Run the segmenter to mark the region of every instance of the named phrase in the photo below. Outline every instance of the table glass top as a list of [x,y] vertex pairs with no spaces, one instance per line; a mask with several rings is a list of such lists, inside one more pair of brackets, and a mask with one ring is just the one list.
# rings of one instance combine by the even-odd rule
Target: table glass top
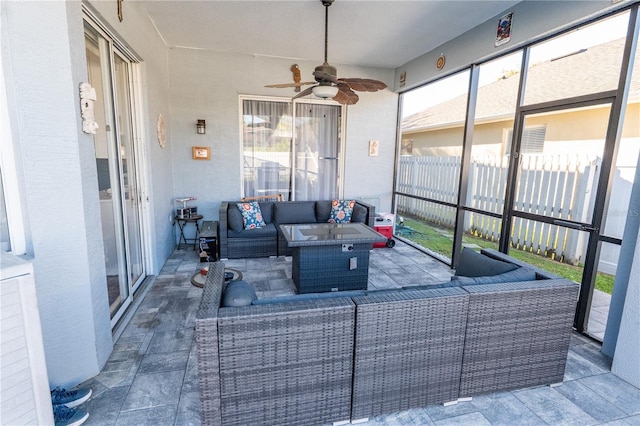
[[289,244],[293,246],[298,245],[348,242],[353,243],[362,242],[364,243],[369,242],[386,241],[386,238],[369,227],[361,223],[331,224],[333,223],[320,223],[316,224],[302,224],[280,225],[282,231]]

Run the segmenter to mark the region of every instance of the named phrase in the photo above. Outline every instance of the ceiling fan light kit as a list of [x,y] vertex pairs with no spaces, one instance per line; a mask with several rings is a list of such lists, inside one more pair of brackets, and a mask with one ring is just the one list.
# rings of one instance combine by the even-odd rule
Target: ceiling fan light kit
[[330,98],[342,104],[352,105],[358,102],[359,98],[354,91],[360,91],[373,92],[385,89],[387,85],[380,81],[371,79],[353,78],[337,78],[337,72],[336,68],[330,65],[327,60],[328,42],[328,8],[335,0],[320,0],[325,8],[325,38],[324,63],[316,67],[313,75],[316,81],[314,82],[301,82],[294,76],[294,83],[268,85],[264,87],[280,88],[295,87],[297,92],[302,85],[317,84],[298,93],[293,99],[313,94],[318,97],[325,99]]
[[318,97],[323,99],[332,98],[336,96],[339,90],[337,86],[323,85],[319,85],[312,88],[313,94]]

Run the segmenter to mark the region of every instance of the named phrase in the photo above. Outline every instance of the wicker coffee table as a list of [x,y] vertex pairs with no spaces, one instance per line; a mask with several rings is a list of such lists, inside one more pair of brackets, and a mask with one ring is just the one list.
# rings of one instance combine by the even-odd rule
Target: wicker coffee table
[[305,293],[367,289],[370,250],[375,242],[385,242],[388,238],[361,223],[336,224],[326,223],[317,224],[302,224],[280,225],[280,229],[292,250],[292,278],[297,287],[298,293]]

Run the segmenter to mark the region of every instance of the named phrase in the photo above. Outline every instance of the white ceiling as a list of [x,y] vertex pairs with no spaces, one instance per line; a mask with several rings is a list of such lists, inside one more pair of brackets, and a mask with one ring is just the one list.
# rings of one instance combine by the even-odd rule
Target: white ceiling
[[[320,0],[270,1],[239,0],[233,1],[139,0],[168,46],[276,57],[297,60],[309,60],[321,63],[324,55],[324,7]],[[487,20],[496,17],[520,0],[477,0],[473,1],[399,0],[337,0],[329,9],[329,37],[328,62],[332,64],[345,64],[389,68],[396,68]]]

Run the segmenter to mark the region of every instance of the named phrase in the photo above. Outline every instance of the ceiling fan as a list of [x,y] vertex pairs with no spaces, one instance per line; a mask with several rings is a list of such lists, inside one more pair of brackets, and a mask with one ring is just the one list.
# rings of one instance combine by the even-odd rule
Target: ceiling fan
[[302,82],[268,85],[264,87],[278,88],[299,87],[304,85],[315,84],[315,86],[307,88],[296,95],[293,99],[306,96],[312,93],[316,96],[322,98],[332,98],[336,101],[342,104],[352,105],[358,102],[359,98],[355,91],[360,91],[373,92],[385,89],[387,85],[380,81],[371,79],[355,78],[337,78],[337,70],[327,62],[328,26],[328,8],[335,0],[320,0],[325,8],[325,32],[324,55],[324,63],[316,67],[313,75],[316,81],[314,82]]

